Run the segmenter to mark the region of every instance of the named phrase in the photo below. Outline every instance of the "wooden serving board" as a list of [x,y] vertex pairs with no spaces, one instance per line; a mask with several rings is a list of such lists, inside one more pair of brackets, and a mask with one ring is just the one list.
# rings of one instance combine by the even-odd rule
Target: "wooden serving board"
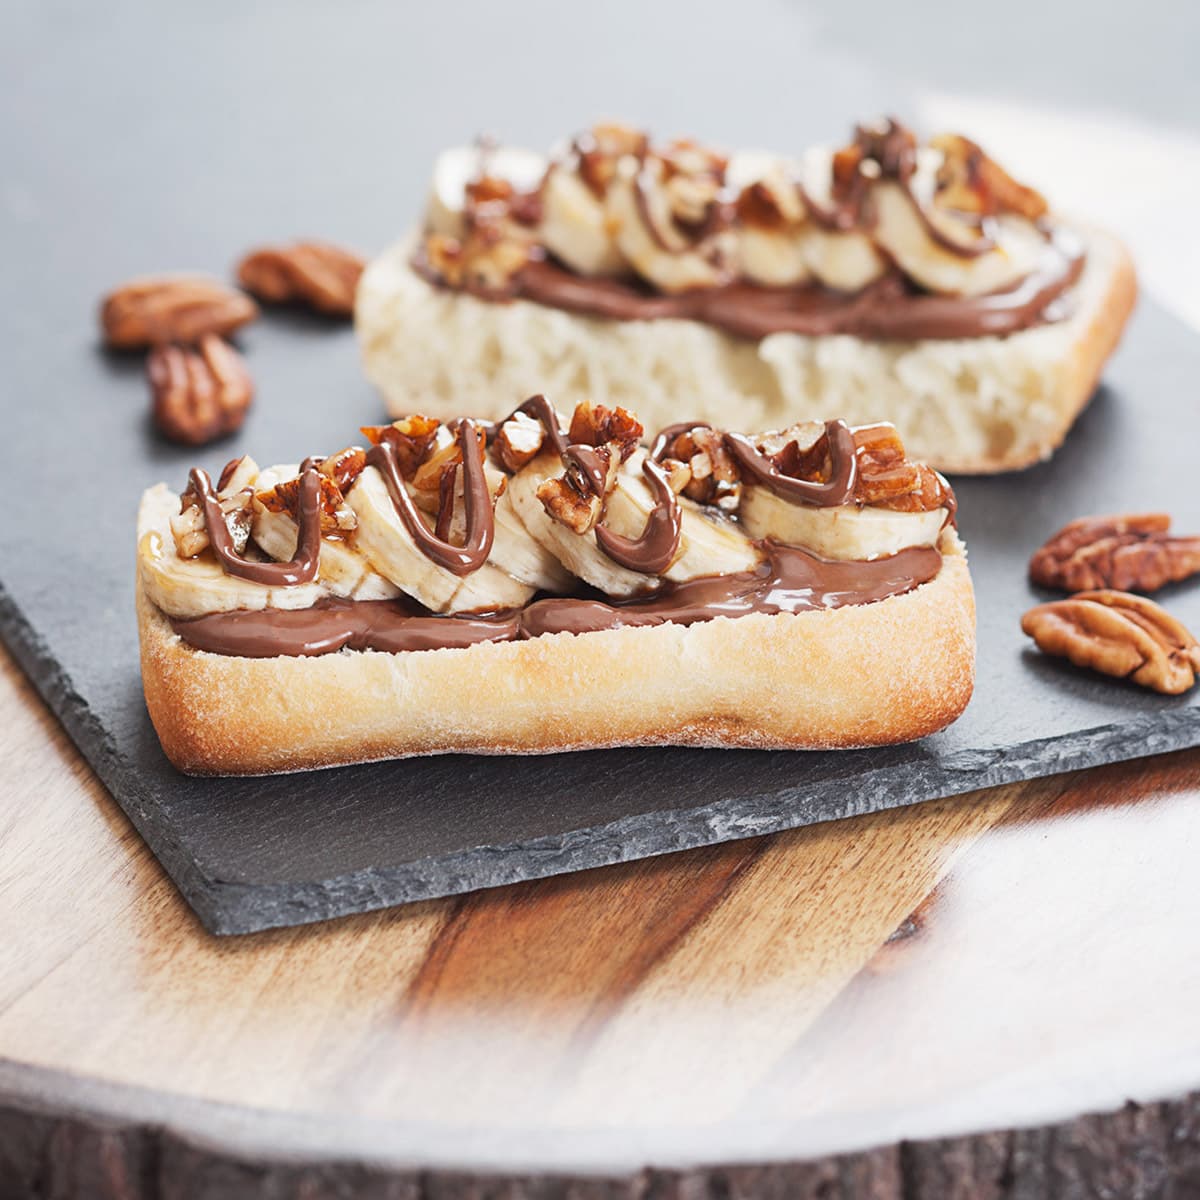
[[[485,87],[442,88],[436,58],[418,55],[397,73],[391,47],[406,41],[385,5],[363,18],[353,55],[323,61],[320,89],[299,69],[260,98],[255,129],[236,127],[220,83],[244,70],[243,47],[274,48],[275,18],[248,10],[214,18],[163,16],[148,4],[135,22],[64,29],[32,9],[1,58],[0,97],[14,112],[34,95],[40,120],[5,133],[11,220],[1,230],[0,314],[6,381],[6,493],[25,505],[0,523],[0,633],[209,929],[227,934],[307,921],[745,837],[1200,742],[1200,696],[1167,699],[1080,673],[1031,653],[1017,622],[1034,597],[1025,583],[1026,556],[1058,524],[1086,512],[1165,507],[1189,530],[1200,528],[1190,464],[1195,439],[1194,382],[1200,372],[1200,343],[1161,311],[1143,311],[1098,397],[1054,463],[1009,478],[960,482],[962,520],[979,597],[979,685],[970,710],[951,730],[906,748],[835,754],[651,751],[580,754],[536,760],[444,758],[270,779],[203,781],[181,778],[163,758],[141,700],[133,608],[134,516],[141,489],[163,478],[178,488],[194,461],[212,470],[244,450],[265,462],[295,460],[319,446],[340,446],[382,412],[361,375],[351,331],[296,314],[274,314],[247,330],[241,342],[260,393],[241,435],[199,454],[164,445],[148,426],[141,358],[106,354],[96,343],[95,304],[106,288],[137,272],[199,268],[221,273],[251,244],[310,232],[376,250],[416,213],[435,149],[464,139],[486,119],[511,138],[541,145],[610,104],[588,93],[582,114],[557,112],[542,99],[578,83],[578,67],[556,56],[542,64],[539,85],[506,96],[502,113]],[[724,96],[752,95],[761,70],[789,79],[797,31],[785,12],[764,5],[754,12],[764,57],[749,65],[727,61],[721,95],[695,78],[686,127],[737,143],[794,145],[829,135],[811,104],[747,106],[733,118]],[[902,90],[815,58],[803,80],[822,112],[867,112],[903,98]],[[396,82],[387,111],[359,96],[363,127],[329,119],[329,93],[348,101],[364,78]],[[655,87],[626,98],[643,120],[669,131],[682,121]],[[1164,597],[1178,617],[1200,627],[1200,588],[1178,588]],[[162,54],[173,38],[196,53]],[[420,112],[420,121],[397,128],[396,115]],[[228,697],[230,705],[256,705],[257,696]],[[115,62],[126,90],[111,88]],[[26,64],[46,60],[35,80]]]
[[[35,548],[29,527],[11,523],[0,528],[1,626],[16,654],[207,926],[216,933],[245,932],[637,858],[946,796],[977,788],[1200,743],[1200,695],[1166,698],[1081,672],[1033,652],[1019,629],[1019,614],[1037,598],[1024,577],[1028,554],[1054,527],[1082,513],[1159,508],[1175,513],[1185,529],[1200,527],[1189,464],[1193,440],[1168,432],[1194,429],[1189,381],[1200,375],[1200,343],[1169,317],[1144,311],[1100,392],[1059,455],[1050,463],[1008,478],[958,480],[962,531],[968,544],[979,604],[979,685],[966,715],[950,729],[916,744],[872,751],[813,753],[622,750],[531,758],[443,757],[263,779],[194,780],[176,774],[161,753],[140,696],[132,589],[133,518],[140,487],[163,476],[180,486],[191,455],[163,448],[141,424],[140,362],[98,355],[81,328],[56,361],[74,377],[60,383],[76,436],[56,440],[56,466],[66,479],[85,480],[104,462],[103,502],[91,502],[86,486],[44,490]],[[342,444],[348,431],[379,416],[376,403],[356,377],[351,334],[289,317],[268,319],[246,336],[246,351],[263,388],[261,410],[241,438],[197,456],[210,469],[243,447],[266,459],[295,457],[305,446]],[[64,415],[41,404],[18,412],[17,445],[49,443]],[[1163,601],[1186,623],[1200,628],[1200,587],[1167,591]],[[40,462],[18,456],[13,487],[37,495]],[[319,400],[330,394],[344,396],[334,412]],[[256,697],[230,697],[228,703],[254,705]]]

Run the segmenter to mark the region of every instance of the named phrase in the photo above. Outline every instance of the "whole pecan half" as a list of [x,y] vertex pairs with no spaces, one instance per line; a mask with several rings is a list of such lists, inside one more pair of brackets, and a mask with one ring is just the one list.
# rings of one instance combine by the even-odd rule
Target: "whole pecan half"
[[148,357],[146,369],[153,395],[153,418],[163,434],[172,440],[192,445],[199,445],[236,431],[242,425],[253,397],[253,381],[240,355],[227,343],[214,334],[203,336],[195,348],[170,345],[156,347]]
[[1104,589],[1081,592],[1069,598],[1037,606],[1024,614],[1021,628],[1047,654],[1068,658],[1073,664],[1132,681],[1165,694],[1179,694],[1193,687],[1200,664],[1200,644],[1186,628],[1151,599],[1120,591]]
[[300,303],[331,316],[352,317],[356,289],[365,265],[364,260],[351,252],[327,243],[306,240],[282,247],[258,249],[247,254],[238,265],[237,274],[240,285],[266,303]]
[[134,279],[111,292],[102,303],[100,318],[105,339],[110,346],[123,349],[139,348],[168,343],[194,343],[207,334],[227,335],[258,317],[258,307],[248,296],[213,279],[198,275],[170,275]]
[[1051,537],[1030,559],[1029,576],[1036,585],[1073,591],[1106,587],[1127,591],[1152,592],[1171,582],[1180,581],[1200,571],[1200,537],[1169,537],[1170,516],[1161,513],[1088,517],[1071,522]]

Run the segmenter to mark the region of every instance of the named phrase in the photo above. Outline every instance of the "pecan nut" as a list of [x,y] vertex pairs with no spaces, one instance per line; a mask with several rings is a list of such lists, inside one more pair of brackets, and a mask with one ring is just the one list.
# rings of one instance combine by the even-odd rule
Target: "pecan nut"
[[256,318],[260,310],[248,296],[207,277],[195,275],[174,275],[134,279],[111,292],[102,303],[100,320],[106,342],[114,348],[129,349],[172,343],[194,343],[207,334],[227,335]]
[[282,247],[263,248],[248,253],[238,265],[237,275],[240,285],[264,302],[275,304],[292,303],[303,304],[328,315],[340,317],[352,317],[356,290],[365,266],[364,260],[351,252],[327,243],[306,240]]
[[1081,592],[1069,598],[1037,606],[1023,615],[1022,628],[1044,653],[1069,659],[1073,664],[1130,681],[1165,694],[1179,694],[1191,689],[1200,670],[1200,644],[1186,628],[1151,599],[1120,591],[1104,589]]
[[240,355],[229,344],[213,334],[203,336],[195,348],[172,345],[158,346],[148,356],[146,371],[153,395],[153,417],[161,432],[172,440],[192,445],[200,445],[234,432],[242,425],[253,397],[253,381]]
[[1171,582],[1178,582],[1200,572],[1200,537],[1170,537],[1170,517],[1164,513],[1088,517],[1073,521],[1057,532],[1030,558],[1029,576],[1036,585],[1073,591],[1100,588],[1112,588],[1125,591],[1152,592]]
[[517,412],[502,424],[496,432],[492,447],[494,456],[504,470],[513,475],[534,459],[541,452],[545,439],[545,432],[540,422],[521,412]]

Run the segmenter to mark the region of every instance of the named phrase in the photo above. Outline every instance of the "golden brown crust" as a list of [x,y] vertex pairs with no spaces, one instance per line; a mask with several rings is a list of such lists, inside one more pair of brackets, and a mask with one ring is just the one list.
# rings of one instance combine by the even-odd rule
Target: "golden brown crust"
[[793,615],[722,618],[689,626],[666,625],[402,654],[348,651],[314,658],[251,659],[210,654],[189,648],[138,586],[142,671],[147,706],[165,751],[177,768],[192,774],[260,774],[433,753],[537,753],[631,745],[823,749],[889,744],[926,736],[958,718],[970,698],[974,679],[974,598],[964,550],[952,530],[943,539],[944,564],[937,578],[907,594],[869,605]]

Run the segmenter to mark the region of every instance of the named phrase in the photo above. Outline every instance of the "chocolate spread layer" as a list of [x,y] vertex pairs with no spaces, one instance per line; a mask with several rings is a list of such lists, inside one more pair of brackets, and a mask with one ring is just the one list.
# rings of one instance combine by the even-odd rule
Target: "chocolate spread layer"
[[908,592],[937,576],[943,556],[933,547],[911,547],[889,557],[868,561],[830,561],[798,548],[766,542],[764,561],[753,571],[667,584],[650,596],[616,602],[579,598],[552,598],[533,602],[524,608],[491,614],[442,616],[428,613],[411,601],[326,599],[307,609],[221,612],[192,619],[172,619],[173,630],[197,650],[247,657],[312,656],[348,649],[393,652],[465,647],[481,642],[511,641],[559,632],[585,633],[626,627],[692,623],[723,617],[800,612],[871,603]]
[[[769,288],[744,281],[672,295],[659,293],[632,281],[579,275],[548,258],[531,260],[514,279],[511,292],[501,295],[464,288],[479,298],[495,302],[518,298],[581,315],[618,320],[690,319],[702,322],[738,338],[758,340],[778,332],[817,336],[846,334],[874,340],[948,339],[1006,335],[1067,318],[1071,313],[1064,294],[1079,280],[1087,255],[1081,239],[1066,229],[1050,231],[1037,268],[1008,290],[972,297],[925,293],[894,270],[857,293],[841,293],[816,284]],[[445,286],[427,267],[419,250],[412,260],[412,268],[434,286]]]

